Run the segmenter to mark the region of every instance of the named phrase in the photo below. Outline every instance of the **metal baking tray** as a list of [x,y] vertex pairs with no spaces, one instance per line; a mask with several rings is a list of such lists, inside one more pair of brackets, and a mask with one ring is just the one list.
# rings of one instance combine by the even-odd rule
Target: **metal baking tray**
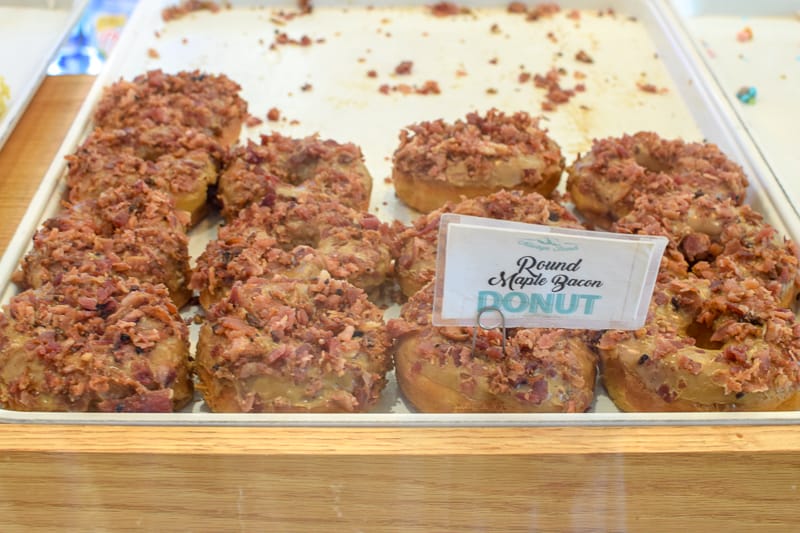
[[0,73],[10,90],[6,113],[0,117],[0,147],[3,146],[46,74],[47,68],[71,30],[77,22],[86,5],[89,0],[0,0],[0,47],[3,51],[0,55]]
[[[792,0],[772,0],[765,2],[705,0],[668,0],[668,15],[673,22],[670,26],[680,32],[698,59],[702,61],[712,77],[721,100],[727,103],[755,149],[749,152],[760,159],[765,172],[774,176],[796,215],[800,215],[800,183],[796,175],[800,165],[800,152],[795,148],[793,135],[787,134],[800,119],[800,102],[798,98],[800,79],[800,3]],[[736,94],[743,88],[755,88],[755,99],[744,103]]]
[[[552,137],[561,145],[568,162],[590,147],[593,138],[651,129],[666,137],[713,141],[744,167],[752,182],[748,199],[775,227],[794,238],[800,237],[799,225],[769,173],[752,164],[753,158],[724,102],[710,89],[713,83],[702,62],[695,61],[668,20],[669,14],[658,1],[563,1],[560,14],[533,22],[507,12],[506,3],[472,2],[469,14],[439,18],[431,16],[424,2],[412,1],[401,4],[316,2],[311,15],[293,18],[279,15],[296,11],[296,5],[236,2],[214,14],[203,10],[166,24],[161,17],[162,2],[140,2],[102,72],[98,77],[0,263],[1,301],[5,302],[18,290],[9,280],[40,222],[57,211],[64,188],[65,155],[71,153],[91,128],[91,114],[103,88],[122,77],[129,78],[153,68],[175,71],[195,68],[224,73],[240,83],[252,114],[263,119],[270,108],[277,107],[286,119],[243,130],[242,139],[273,130],[296,137],[312,134],[360,145],[375,182],[370,209],[383,219],[409,221],[413,215],[396,200],[390,181],[391,159],[401,129],[411,123],[439,118],[451,120],[493,107],[509,112],[524,110],[541,115]],[[600,387],[592,412],[575,414],[423,414],[411,412],[401,399],[392,375],[380,404],[368,414],[210,414],[199,397],[184,413],[164,414],[28,413],[0,410],[0,421],[17,422],[99,424],[300,425],[479,426],[797,423],[800,413],[620,413]],[[553,67],[564,67],[563,88],[584,82],[586,90],[552,112],[541,112],[545,92],[519,80],[520,72],[544,74]],[[438,82],[441,95],[381,93],[380,85],[420,85],[429,79]],[[190,252],[196,258],[217,229],[213,218],[192,230]],[[279,32],[293,39],[310,38],[311,46],[271,45]],[[413,61],[412,75],[398,76],[394,68],[402,61]],[[582,49],[595,60],[591,65],[577,61],[574,55]],[[656,93],[640,90],[644,82],[657,87]],[[578,18],[569,15],[573,9],[581,10]],[[396,305],[386,315],[397,314]]]

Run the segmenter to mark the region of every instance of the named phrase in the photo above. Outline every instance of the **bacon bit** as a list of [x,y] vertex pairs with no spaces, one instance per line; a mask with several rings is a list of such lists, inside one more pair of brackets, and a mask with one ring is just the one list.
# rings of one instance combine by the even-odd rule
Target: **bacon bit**
[[399,75],[406,75],[410,74],[412,70],[413,62],[406,60],[402,61],[395,67],[394,72]]
[[262,124],[263,124],[263,120],[259,118],[249,114],[245,120],[245,125],[250,128],[258,126]]
[[466,77],[468,74],[466,70],[462,68],[460,68],[455,72],[456,77]]
[[305,47],[309,47],[312,43],[312,39],[306,35],[301,36],[299,40],[291,38],[284,32],[279,32],[276,36],[274,42],[270,45],[270,49],[274,50],[277,46],[282,45],[295,45]]
[[298,0],[298,6],[300,9],[302,14],[310,14],[313,10],[312,0]]
[[498,24],[494,23],[490,28],[490,32],[493,34],[500,34],[501,32],[500,26]]
[[495,88],[487,88],[486,91],[487,94],[493,95],[498,93],[498,90]]
[[221,8],[216,3],[212,1],[192,0],[183,0],[180,4],[162,9],[162,20],[166,22],[182,18],[192,12],[206,10],[216,14]]
[[158,39],[162,38],[161,37],[161,33],[157,30],[155,31],[154,32],[154,36]]
[[185,45],[188,43],[188,38],[184,37],[181,39],[181,43]]
[[300,121],[295,119],[294,119],[289,122],[290,125],[295,126],[300,124]]
[[576,53],[575,58],[576,60],[581,62],[590,64],[594,62],[592,57],[586,52],[583,50],[581,50]]
[[452,16],[462,14],[470,14],[471,10],[467,7],[463,7],[451,2],[444,1],[428,6],[433,16],[440,17]]
[[569,19],[575,20],[579,20],[580,18],[580,13],[578,10],[574,9],[568,12],[566,16]]
[[560,6],[555,3],[542,3],[533,7],[528,13],[525,20],[532,21],[540,20],[540,18],[551,17],[560,11]]
[[273,108],[269,109],[266,116],[268,120],[274,122],[279,120],[281,115],[279,110],[277,108],[273,107]]
[[497,65],[499,60],[495,57],[496,58],[492,58],[489,60],[489,64],[496,65]]
[[383,84],[379,87],[378,91],[383,94],[389,94],[392,92],[398,92],[405,95],[412,94],[426,95],[433,94],[440,94],[441,92],[438,82],[430,80],[424,82],[422,86],[413,86],[406,84],[400,84],[391,86],[387,84]]
[[157,50],[153,48],[149,48],[147,51],[147,55],[149,58],[156,59],[160,58],[160,54]]
[[637,82],[637,87],[642,91],[647,93],[658,94],[663,94],[668,92],[668,88],[657,88],[654,84],[650,83]]
[[372,70],[367,71],[367,76],[371,78],[377,78],[377,73],[374,69],[370,69]]
[[512,1],[514,2],[509,3],[507,7],[507,12],[515,14],[522,14],[527,12],[527,7],[524,3],[516,1]]
[[574,71],[573,73],[573,77],[577,80],[581,80],[586,79],[587,75],[584,73],[580,71]]
[[523,84],[529,82],[532,76],[531,73],[525,72],[521,72],[518,77],[518,81]]
[[553,43],[556,44],[558,41],[556,37],[552,32],[548,32],[546,35],[547,39]]
[[544,75],[538,74],[534,75],[534,85],[537,87],[547,89],[546,101],[542,103],[542,109],[546,111],[554,111],[555,105],[567,103],[577,92],[583,92],[585,88],[584,84],[578,84],[574,89],[565,89],[561,87],[559,82],[562,75],[567,72],[563,69],[559,69],[553,68]]
[[313,86],[309,83],[306,83],[301,86],[301,90],[304,92],[308,92],[312,90]]

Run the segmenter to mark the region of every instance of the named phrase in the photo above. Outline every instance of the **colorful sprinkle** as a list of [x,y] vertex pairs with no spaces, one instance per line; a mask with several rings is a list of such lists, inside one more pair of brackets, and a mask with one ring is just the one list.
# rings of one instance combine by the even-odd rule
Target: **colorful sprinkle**
[[736,94],[737,98],[742,102],[746,104],[754,104],[757,93],[756,88],[752,87],[744,86],[739,89]]
[[737,33],[736,37],[739,42],[745,42],[753,40],[753,32],[750,27],[746,27]]

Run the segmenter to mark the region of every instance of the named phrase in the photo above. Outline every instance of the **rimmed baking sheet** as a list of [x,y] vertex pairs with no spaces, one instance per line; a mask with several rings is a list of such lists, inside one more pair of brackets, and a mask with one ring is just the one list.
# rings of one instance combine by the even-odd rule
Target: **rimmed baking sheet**
[[6,111],[0,118],[0,147],[3,146],[46,74],[47,68],[71,30],[77,22],[88,0],[0,0],[0,74],[11,92]]
[[[707,73],[681,49],[656,2],[607,2],[585,1],[563,2],[557,15],[532,21],[508,12],[505,4],[472,3],[469,13],[451,17],[433,17],[424,2],[393,4],[316,3],[312,15],[292,17],[296,6],[254,7],[252,2],[236,2],[214,14],[204,10],[165,24],[158,2],[142,2],[133,13],[102,74],[97,79],[0,264],[3,303],[17,291],[8,280],[42,220],[56,212],[63,189],[64,155],[70,153],[91,128],[91,113],[103,87],[122,77],[129,78],[155,67],[171,72],[195,68],[224,73],[240,83],[251,113],[265,122],[242,132],[243,139],[274,130],[295,137],[318,133],[323,137],[360,145],[374,179],[371,208],[381,219],[409,221],[413,215],[397,201],[390,183],[391,159],[401,128],[415,122],[440,118],[451,120],[494,107],[507,112],[523,110],[542,115],[542,123],[562,148],[568,162],[590,147],[593,138],[647,130],[692,141],[711,140],[744,166],[752,182],[748,199],[769,221],[795,238],[800,235],[795,218],[785,216],[781,197],[774,198],[770,184],[753,165],[728,112],[708,86]],[[183,413],[162,415],[0,412],[0,420],[51,423],[197,424],[232,425],[562,425],[795,423],[799,413],[653,414],[619,413],[601,388],[592,412],[573,415],[426,415],[409,412],[392,378],[378,406],[370,413],[355,415],[232,415],[208,413],[199,399]],[[546,113],[540,108],[546,94],[523,75],[545,74],[552,68],[563,69],[560,85],[567,89],[585,85],[569,102]],[[213,218],[192,230],[190,252],[196,258],[216,230]],[[413,89],[431,81],[438,83],[440,94],[416,94]],[[397,74],[394,69],[403,61],[412,61],[411,75]],[[310,40],[309,46],[276,43],[278,34],[286,34],[284,41]],[[277,108],[283,118],[275,123],[265,119],[268,109]],[[575,59],[580,50],[592,57],[591,64]],[[392,90],[404,84],[410,91]]]

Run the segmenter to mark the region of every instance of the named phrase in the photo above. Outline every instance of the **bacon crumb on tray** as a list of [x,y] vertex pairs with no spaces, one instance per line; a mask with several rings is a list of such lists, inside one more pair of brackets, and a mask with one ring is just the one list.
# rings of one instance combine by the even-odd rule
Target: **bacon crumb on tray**
[[215,1],[199,0],[182,0],[178,5],[167,7],[162,10],[162,19],[166,22],[179,19],[193,12],[205,10],[215,13],[221,9]]

